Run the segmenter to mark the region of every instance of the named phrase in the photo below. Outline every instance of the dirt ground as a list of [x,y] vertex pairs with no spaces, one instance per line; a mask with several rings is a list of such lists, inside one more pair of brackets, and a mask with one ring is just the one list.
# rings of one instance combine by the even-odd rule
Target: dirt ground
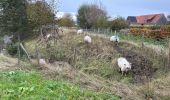
[[145,57],[139,54],[138,54],[135,52],[129,50],[123,49],[116,45],[114,45],[114,49],[115,49],[123,56],[121,57],[125,57],[128,61],[132,63],[132,67],[133,79],[132,83],[143,84],[149,81],[149,79],[151,79],[154,73],[158,69],[154,68],[153,69],[153,65],[152,61],[151,61]]

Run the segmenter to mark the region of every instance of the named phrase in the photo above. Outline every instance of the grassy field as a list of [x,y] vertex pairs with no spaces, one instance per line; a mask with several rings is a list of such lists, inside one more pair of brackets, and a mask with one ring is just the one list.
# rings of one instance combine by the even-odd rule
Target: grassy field
[[[121,41],[117,48],[109,41],[109,37],[104,36],[98,36],[91,34],[90,35],[92,38],[92,44],[88,45],[84,43],[83,38],[86,34],[81,34],[77,35],[75,31],[70,31],[60,34],[60,37],[55,44],[50,52],[46,51],[45,43],[40,44],[36,45],[37,43],[36,39],[26,41],[25,46],[27,50],[34,60],[36,57],[36,47],[38,47],[41,58],[48,59],[51,55],[56,62],[53,64],[48,64],[48,66],[44,68],[36,69],[37,72],[41,72],[43,76],[48,79],[53,80],[63,80],[64,82],[67,81],[72,84],[73,84],[79,87],[72,86],[76,89],[81,90],[78,87],[82,89],[94,91],[93,93],[98,97],[101,97],[97,95],[104,92],[101,98],[109,97],[109,98],[113,96],[104,93],[113,93],[112,94],[122,98],[126,100],[143,100],[147,97],[156,97],[159,99],[165,98],[169,98],[169,90],[166,91],[164,90],[169,88],[169,81],[167,81],[166,75],[169,74],[164,72],[164,67],[163,63],[165,55],[158,55],[155,51],[151,49],[146,47],[141,49],[140,42],[137,38],[136,40],[137,42],[131,41],[134,43],[129,43],[129,41],[137,37],[132,37],[128,39],[122,36],[121,36]],[[117,58],[123,56],[127,56],[132,63],[133,67],[133,71],[126,76],[122,76],[120,72],[119,74],[117,63]],[[151,85],[148,88],[148,81],[143,82],[144,78],[146,81],[145,74],[151,76],[149,84]],[[85,95],[80,91],[78,95],[79,95],[85,98],[89,98],[81,95]],[[166,96],[157,91],[164,91],[166,92]],[[93,94],[90,98],[96,98]],[[137,83],[134,83],[134,80],[137,80]],[[156,72],[152,69],[157,69]],[[162,85],[161,89],[158,88]],[[138,73],[142,73],[139,76]],[[85,92],[88,94],[89,91]],[[135,73],[137,74],[135,78]]]
[[121,40],[135,42],[135,43],[140,45],[142,42],[143,40],[144,42],[144,44],[149,45],[147,44],[152,45],[157,45],[162,47],[165,48],[168,46],[168,40],[166,39],[160,39],[159,41],[155,39],[149,38],[144,37],[144,38],[141,36],[135,36],[129,33],[128,34],[126,33],[117,32],[117,33],[114,32],[110,33],[112,32],[106,33],[108,32],[103,33],[99,32],[101,33],[90,31],[87,32],[89,33],[93,33],[103,35],[109,36],[109,37],[113,35],[118,35]]
[[135,42],[135,43],[140,44],[143,42],[145,43],[143,44],[150,45],[157,45],[162,47],[163,48],[169,47],[168,46],[168,40],[164,39],[160,40],[159,41],[151,38],[144,38],[146,37],[142,38],[142,36],[134,36],[130,34],[127,35],[127,34],[118,33],[118,34],[121,40],[122,39],[123,40]]
[[43,100],[49,100],[53,99],[60,100],[82,100],[86,99],[91,100],[119,100],[119,98],[115,96],[108,93],[102,93],[94,92],[82,89],[81,89],[78,87],[62,81],[58,81],[46,80],[41,77],[41,75],[35,72],[31,72],[15,71],[11,71],[9,72],[0,72],[0,95],[0,99],[3,100]]

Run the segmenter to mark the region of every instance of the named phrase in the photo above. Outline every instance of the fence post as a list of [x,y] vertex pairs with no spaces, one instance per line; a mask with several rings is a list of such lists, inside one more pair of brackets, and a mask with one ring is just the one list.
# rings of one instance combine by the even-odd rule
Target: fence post
[[168,70],[170,66],[170,38],[168,38],[168,47],[169,51],[168,49],[169,53],[168,56],[169,54],[168,61]]
[[75,46],[74,50],[73,63],[74,67],[76,67],[77,55],[77,50]]
[[142,49],[144,46],[144,33],[142,33]]
[[117,31],[115,29],[115,36],[117,36]]
[[105,36],[105,29],[102,29],[102,32]]
[[144,45],[144,32],[142,32],[144,27],[144,22],[142,25],[141,23],[141,27],[142,37],[142,43],[141,44],[143,49]]
[[20,43],[20,46],[27,56],[29,61],[30,63],[31,61],[31,60],[30,56],[27,51],[24,47],[22,43]]
[[20,65],[20,57],[21,59],[20,50],[20,34],[18,34],[18,48],[17,46],[18,52],[18,65]]
[[35,48],[36,48],[36,54],[38,65],[40,65],[39,61],[40,59],[39,51],[38,46],[37,44]]

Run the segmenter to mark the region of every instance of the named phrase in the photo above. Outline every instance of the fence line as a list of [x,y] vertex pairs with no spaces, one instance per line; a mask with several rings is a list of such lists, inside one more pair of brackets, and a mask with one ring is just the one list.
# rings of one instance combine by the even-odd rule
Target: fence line
[[[154,51],[158,52],[156,53],[157,54],[153,53],[151,53],[153,54],[149,56],[151,57],[157,61],[157,62],[163,66],[165,67],[162,68],[166,70],[165,66],[166,68],[167,65],[169,69],[170,65],[170,39],[166,39],[162,41],[159,41],[152,39],[153,41],[149,40],[151,39],[145,38],[145,33],[143,33],[139,36],[134,36],[127,31],[121,32],[122,31],[118,31],[112,32],[112,30],[106,29],[97,29],[97,32],[96,29],[85,29],[85,34],[87,33],[91,33],[99,35],[105,35],[102,37],[109,37],[113,35],[116,35],[120,37],[120,39],[127,41],[125,40],[127,40],[140,46],[138,47],[141,47],[141,51],[146,52],[148,51],[146,50],[149,50],[144,47],[150,48]],[[169,53],[167,56],[166,52],[168,49]],[[169,58],[168,59],[168,60],[165,59]],[[153,44],[153,48],[152,46]],[[153,43],[150,43],[151,42]]]

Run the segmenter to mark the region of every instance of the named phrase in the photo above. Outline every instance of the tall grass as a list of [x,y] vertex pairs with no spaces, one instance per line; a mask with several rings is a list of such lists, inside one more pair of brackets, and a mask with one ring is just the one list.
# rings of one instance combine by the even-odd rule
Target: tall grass
[[[129,41],[140,44],[140,43],[144,42],[145,44],[158,45],[164,47],[166,47],[168,42],[167,39],[160,39],[159,41],[155,39],[149,38],[144,37],[144,38],[141,36],[135,36],[131,34],[127,34],[117,33],[120,38],[120,39]],[[114,32],[113,34],[115,34]]]

